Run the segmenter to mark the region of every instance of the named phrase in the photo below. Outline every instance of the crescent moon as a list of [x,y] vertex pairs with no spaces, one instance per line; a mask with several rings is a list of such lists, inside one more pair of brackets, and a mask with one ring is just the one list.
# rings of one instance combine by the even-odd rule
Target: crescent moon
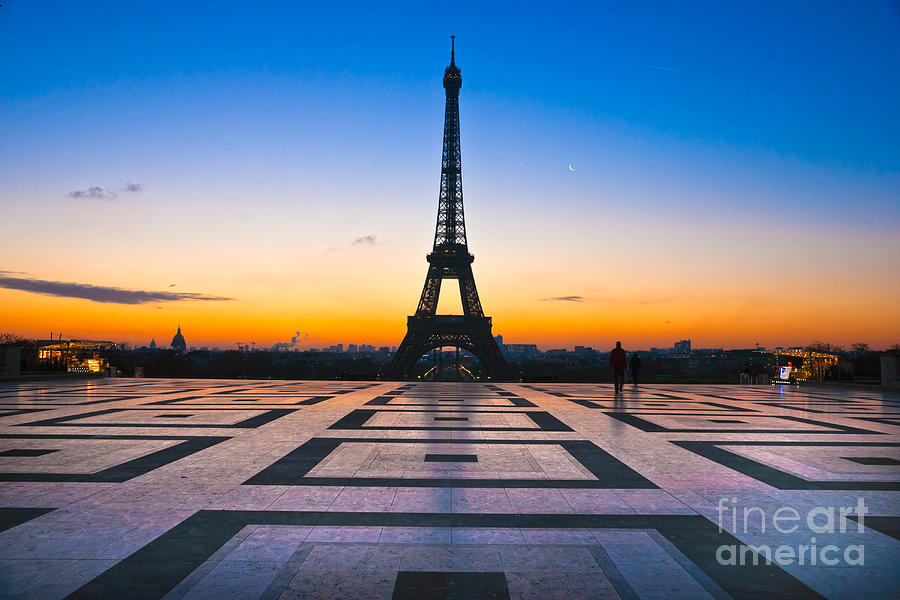
[[570,171],[570,172],[574,172],[575,170],[570,163],[568,167]]

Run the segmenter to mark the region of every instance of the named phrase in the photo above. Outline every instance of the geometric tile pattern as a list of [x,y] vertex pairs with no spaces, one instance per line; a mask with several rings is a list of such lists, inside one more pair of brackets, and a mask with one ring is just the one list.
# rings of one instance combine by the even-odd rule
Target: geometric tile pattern
[[[547,598],[815,598],[896,597],[900,592],[900,394],[817,386],[646,385],[615,395],[611,385],[115,379],[0,384],[0,597],[5,598]],[[782,560],[789,549],[806,560]],[[732,547],[747,560],[728,561]]]

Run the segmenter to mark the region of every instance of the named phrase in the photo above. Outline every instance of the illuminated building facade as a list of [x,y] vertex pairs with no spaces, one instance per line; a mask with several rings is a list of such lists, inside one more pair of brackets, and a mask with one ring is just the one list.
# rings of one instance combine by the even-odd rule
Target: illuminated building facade
[[766,353],[775,356],[776,366],[791,366],[790,375],[797,380],[823,380],[829,372],[838,367],[839,359],[837,355],[797,348],[770,351]]
[[72,373],[101,373],[109,366],[108,357],[109,352],[117,347],[117,343],[106,341],[76,340],[50,340],[45,342],[39,341],[37,346],[39,364],[42,368],[53,370],[59,369]]

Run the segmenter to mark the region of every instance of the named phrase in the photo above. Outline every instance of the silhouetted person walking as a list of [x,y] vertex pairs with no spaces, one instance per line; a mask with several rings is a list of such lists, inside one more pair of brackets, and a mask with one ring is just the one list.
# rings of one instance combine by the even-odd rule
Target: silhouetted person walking
[[631,375],[632,381],[635,386],[639,384],[639,374],[642,362],[639,357],[637,352],[633,352],[629,365],[631,370]]
[[621,346],[621,342],[617,340],[616,346],[610,353],[609,366],[614,372],[614,384],[616,393],[621,392],[624,384],[625,372],[627,365],[626,351]]

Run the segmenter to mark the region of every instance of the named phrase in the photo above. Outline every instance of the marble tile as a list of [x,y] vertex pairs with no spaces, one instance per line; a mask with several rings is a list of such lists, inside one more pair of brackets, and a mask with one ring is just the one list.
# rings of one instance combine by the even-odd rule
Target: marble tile
[[386,512],[390,510],[398,488],[388,487],[345,487],[329,507],[328,511],[347,512]]
[[589,529],[536,529],[524,528],[521,531],[525,544],[532,545],[546,544],[559,545],[593,545],[598,543],[597,539]]
[[610,582],[603,573],[590,573],[580,572],[576,578],[569,573],[559,574],[540,572],[513,572],[506,575],[510,598],[524,600],[542,600],[552,598],[565,598],[569,600],[588,600],[601,599],[618,600],[619,596]]
[[415,527],[384,527],[379,539],[379,543],[399,544],[450,544],[452,540],[451,535],[451,528]]
[[482,572],[493,571],[504,571],[498,547],[447,546],[439,547],[426,546],[404,549],[399,570],[410,571]]
[[399,487],[390,508],[390,512],[417,513],[449,513],[451,509],[451,490],[438,488],[413,488]]
[[545,514],[575,514],[573,508],[559,490],[552,489],[511,488],[507,490],[507,495],[515,513]]
[[[809,385],[785,387],[658,384],[628,388],[617,397],[606,384],[522,384],[112,379],[0,383],[0,403],[48,410],[0,417],[0,547],[0,598],[114,597],[218,598],[392,598],[397,581],[445,584],[458,575],[477,594],[477,573],[503,577],[511,598],[674,598],[803,596],[889,598],[900,596],[896,520],[900,515],[900,468],[889,459],[900,460],[900,393]],[[714,560],[720,543],[807,545],[812,536],[822,546],[865,545],[865,565],[802,565],[719,568]],[[855,506],[861,499],[867,508],[865,527],[820,533],[802,521],[795,532],[783,533],[772,528],[772,513],[786,507],[806,516],[810,510]],[[721,498],[739,508],[756,507],[769,519],[765,530],[755,521],[718,524]],[[425,461],[426,454],[466,456],[466,460]],[[572,429],[557,432],[536,422],[553,423],[546,414]],[[518,397],[535,406],[515,406]]]
[[548,545],[537,547],[500,547],[501,558],[505,572],[542,572],[554,574],[570,573],[603,572],[592,555],[586,548],[579,546],[559,546]]
[[268,506],[267,510],[304,511],[327,511],[344,488],[340,486],[333,487],[323,486],[298,486],[289,488]]
[[452,544],[525,544],[521,531],[516,528],[452,528]]
[[451,499],[451,512],[456,513],[514,513],[505,489],[475,488],[453,488]]
[[381,534],[382,528],[378,527],[354,526],[318,526],[313,528],[305,540],[311,542],[377,542]]

